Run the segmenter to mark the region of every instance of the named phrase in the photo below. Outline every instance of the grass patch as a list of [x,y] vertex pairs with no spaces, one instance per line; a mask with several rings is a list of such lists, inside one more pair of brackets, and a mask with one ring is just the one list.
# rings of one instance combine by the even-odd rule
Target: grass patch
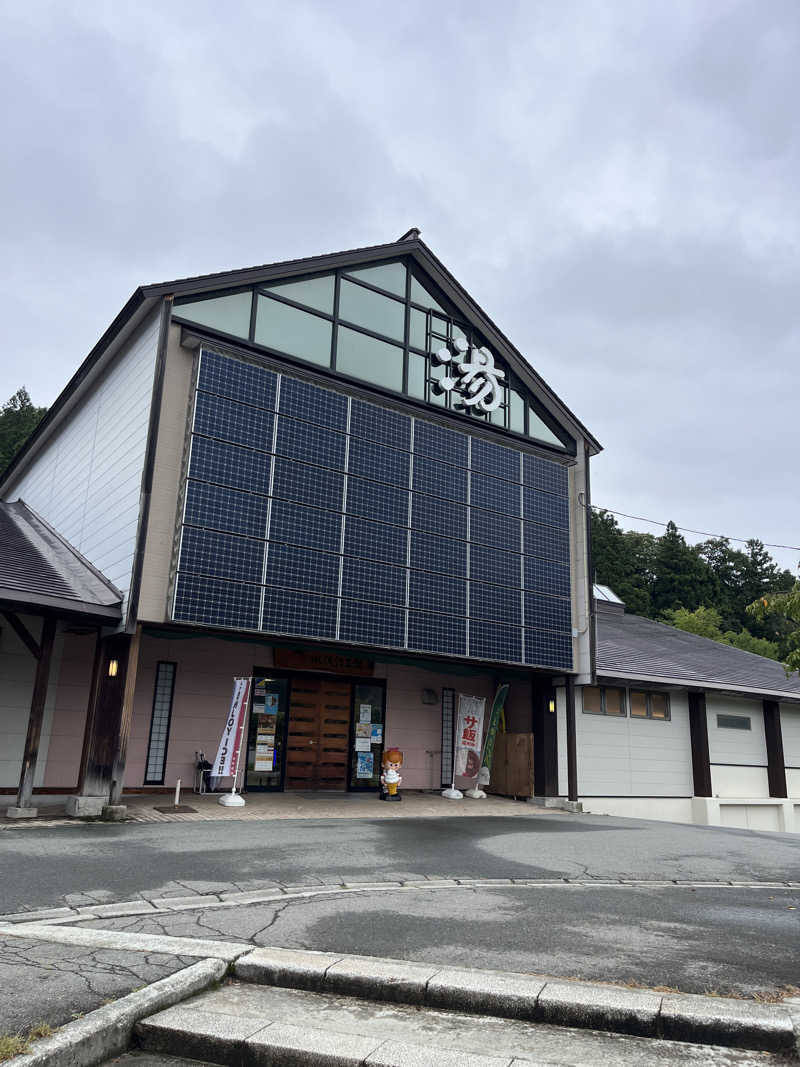
[[47,1023],[40,1023],[26,1034],[0,1034],[0,1063],[30,1051],[31,1042],[51,1036],[54,1029]]

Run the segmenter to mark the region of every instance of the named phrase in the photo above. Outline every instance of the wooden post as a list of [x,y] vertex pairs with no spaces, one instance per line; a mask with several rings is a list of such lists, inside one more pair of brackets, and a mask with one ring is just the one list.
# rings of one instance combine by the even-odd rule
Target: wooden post
[[[110,793],[117,739],[120,726],[131,637],[126,634],[115,634],[100,641],[96,652],[86,725],[78,786],[78,796],[107,799]],[[111,674],[112,663],[116,664]]]
[[577,748],[576,744],[575,697],[575,680],[574,675],[566,675],[566,719],[568,786],[568,800],[578,802]]
[[705,692],[699,691],[690,691],[688,695],[691,750],[692,758],[694,795],[698,797],[712,797],[712,789]]
[[53,646],[58,621],[53,617],[47,616],[44,621],[37,664],[28,726],[17,797],[16,807],[19,812],[32,808],[31,802],[38,757],[48,685]]
[[122,793],[128,743],[133,715],[133,708],[138,666],[141,627],[140,623],[136,628],[129,645],[123,700],[114,751],[111,774],[111,786],[109,804],[113,806],[119,805]]
[[785,769],[784,751],[783,747],[780,711],[780,706],[777,701],[764,699],[762,703],[768,764],[768,780],[770,797],[783,798],[788,797]]
[[559,796],[557,741],[556,691],[553,687],[551,678],[537,675],[532,675],[532,730],[534,739],[533,750],[533,772],[534,796],[555,797]]

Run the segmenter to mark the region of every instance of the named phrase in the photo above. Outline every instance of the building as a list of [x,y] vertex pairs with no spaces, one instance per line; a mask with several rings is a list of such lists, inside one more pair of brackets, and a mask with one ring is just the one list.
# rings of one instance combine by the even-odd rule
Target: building
[[[192,779],[197,751],[215,752],[236,675],[257,678],[247,747],[245,789],[374,789],[385,743],[405,751],[404,788],[434,788],[450,776],[452,714],[457,691],[490,698],[499,680],[510,682],[508,721],[534,733],[536,752],[546,754],[557,679],[564,679],[566,722],[574,725],[574,686],[594,678],[587,532],[589,461],[600,445],[412,230],[399,241],[376,247],[142,287],[130,298],[1,479],[3,512],[25,543],[0,607],[5,619],[0,642],[6,688],[0,725],[5,740],[0,787],[16,797],[13,815],[31,814],[36,791],[68,796],[72,814],[93,814],[119,803],[123,790],[154,790]],[[63,582],[67,556],[100,584],[82,604],[44,603],[34,595],[35,534],[46,526],[53,534],[38,555]]]
[[[788,677],[780,663],[625,612],[624,605],[607,587],[595,586],[597,641],[597,684],[577,687],[576,758],[580,801],[585,811],[674,821],[800,832],[800,677]],[[567,794],[569,786],[566,749],[558,745],[558,793]],[[565,737],[567,712],[565,687],[558,687],[558,735]]]

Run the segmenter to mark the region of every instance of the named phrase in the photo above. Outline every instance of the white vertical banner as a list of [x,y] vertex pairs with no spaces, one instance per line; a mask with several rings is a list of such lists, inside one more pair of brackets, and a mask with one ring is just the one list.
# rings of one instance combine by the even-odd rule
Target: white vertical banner
[[485,699],[459,694],[459,699],[455,748],[454,774],[469,777],[477,776],[480,766],[480,756],[482,744],[483,724],[485,709]]
[[235,784],[249,699],[251,678],[234,678],[234,687],[230,710],[222,735],[212,773],[216,777],[233,777]]

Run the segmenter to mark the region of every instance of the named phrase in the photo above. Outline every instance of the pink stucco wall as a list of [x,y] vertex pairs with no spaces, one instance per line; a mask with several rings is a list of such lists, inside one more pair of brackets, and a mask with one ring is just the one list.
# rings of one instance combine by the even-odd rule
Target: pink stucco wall
[[96,634],[82,635],[64,633],[53,713],[47,750],[47,759],[43,784],[45,787],[74,788],[77,784],[84,735],[96,641]]
[[[200,636],[183,640],[145,636],[142,640],[125,780],[128,789],[143,786],[157,661],[176,661],[177,668],[164,788],[172,788],[179,776],[186,788],[192,786],[196,751],[203,749],[210,760],[214,758],[230,700],[233,677],[251,674],[254,666],[268,667],[272,664],[271,648],[254,643],[229,641]],[[487,698],[487,710],[494,692],[491,675],[471,675],[397,664],[375,663],[375,679],[387,679],[385,747],[396,746],[404,751],[403,789],[435,789],[440,787],[441,746],[441,689],[446,686],[459,692]],[[422,690],[435,689],[438,698],[436,704],[422,704]]]

